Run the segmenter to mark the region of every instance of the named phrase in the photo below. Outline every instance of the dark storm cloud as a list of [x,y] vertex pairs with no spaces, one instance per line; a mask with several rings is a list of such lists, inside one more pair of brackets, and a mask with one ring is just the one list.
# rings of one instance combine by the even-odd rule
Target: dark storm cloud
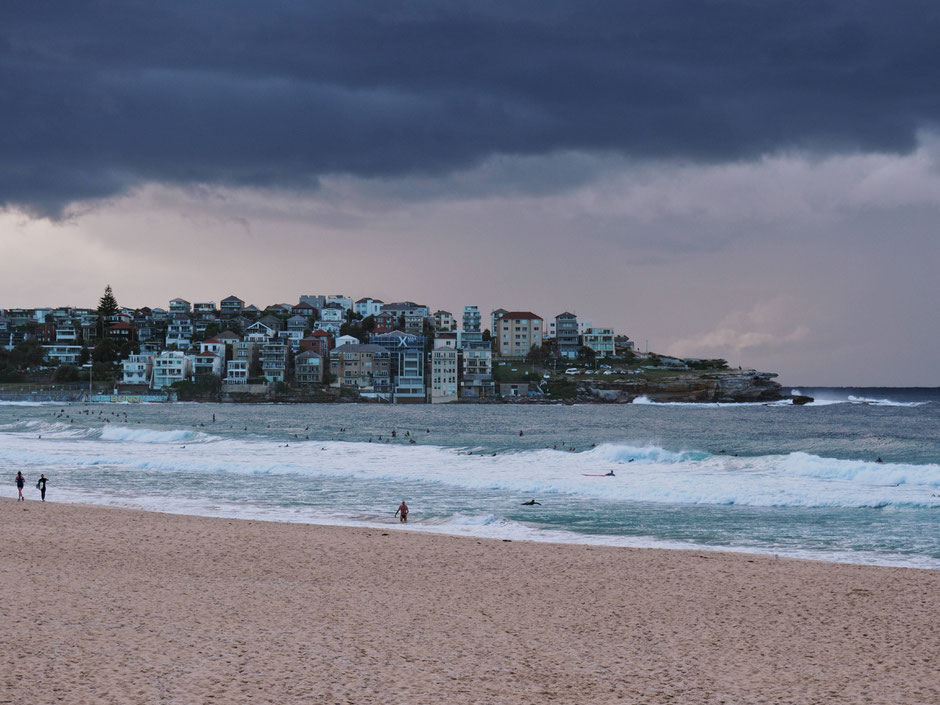
[[646,2],[376,2],[372,3],[242,2],[7,2],[0,6],[0,204],[51,213],[70,201],[110,195],[145,181],[313,188],[322,174],[344,173],[370,177],[446,173],[496,154],[538,155],[563,150],[609,151],[636,157],[717,161],[744,158],[791,147],[818,151],[911,149],[919,129],[934,126],[940,117],[940,12],[934,2],[789,2],[661,0]]

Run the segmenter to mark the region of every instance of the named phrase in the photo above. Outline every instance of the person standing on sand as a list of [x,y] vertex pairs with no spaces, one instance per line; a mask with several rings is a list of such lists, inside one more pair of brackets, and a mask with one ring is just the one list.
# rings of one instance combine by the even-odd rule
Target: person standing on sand
[[41,501],[45,501],[46,486],[47,478],[42,474],[36,485],[40,491],[41,495]]
[[18,501],[25,501],[25,499],[22,492],[25,484],[25,479],[20,471],[18,471],[16,476],[15,481],[18,491]]
[[401,504],[396,511],[395,516],[400,516],[400,522],[407,522],[407,517],[409,509],[404,500],[403,500]]

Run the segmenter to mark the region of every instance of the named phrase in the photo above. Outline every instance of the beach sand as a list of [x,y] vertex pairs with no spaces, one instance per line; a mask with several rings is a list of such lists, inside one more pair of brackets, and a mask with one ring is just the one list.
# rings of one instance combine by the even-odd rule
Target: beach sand
[[0,649],[0,703],[27,705],[111,703],[655,703],[848,703],[923,704],[940,702],[940,572],[786,560],[762,556],[492,541],[404,532],[177,516],[120,509],[0,499]]

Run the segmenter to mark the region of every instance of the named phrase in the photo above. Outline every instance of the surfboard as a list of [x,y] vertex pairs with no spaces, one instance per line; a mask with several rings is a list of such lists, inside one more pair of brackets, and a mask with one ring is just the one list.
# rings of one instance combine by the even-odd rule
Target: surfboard
[[582,473],[583,476],[602,477],[612,477],[615,475],[601,474],[592,474]]

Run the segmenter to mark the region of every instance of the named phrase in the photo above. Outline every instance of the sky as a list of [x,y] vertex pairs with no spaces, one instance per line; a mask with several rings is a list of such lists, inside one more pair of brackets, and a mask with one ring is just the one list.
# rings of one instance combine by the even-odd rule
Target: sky
[[303,293],[414,301],[458,314],[465,305],[532,311],[547,319],[565,311],[630,336],[640,348],[678,356],[723,357],[733,364],[777,372],[785,385],[940,386],[940,41],[940,5],[934,2],[761,2],[750,0],[379,2],[45,2],[7,0],[0,13],[0,307],[94,306],[108,283],[122,306],[166,306],[170,298],[217,302],[232,293],[255,305],[296,302]]

